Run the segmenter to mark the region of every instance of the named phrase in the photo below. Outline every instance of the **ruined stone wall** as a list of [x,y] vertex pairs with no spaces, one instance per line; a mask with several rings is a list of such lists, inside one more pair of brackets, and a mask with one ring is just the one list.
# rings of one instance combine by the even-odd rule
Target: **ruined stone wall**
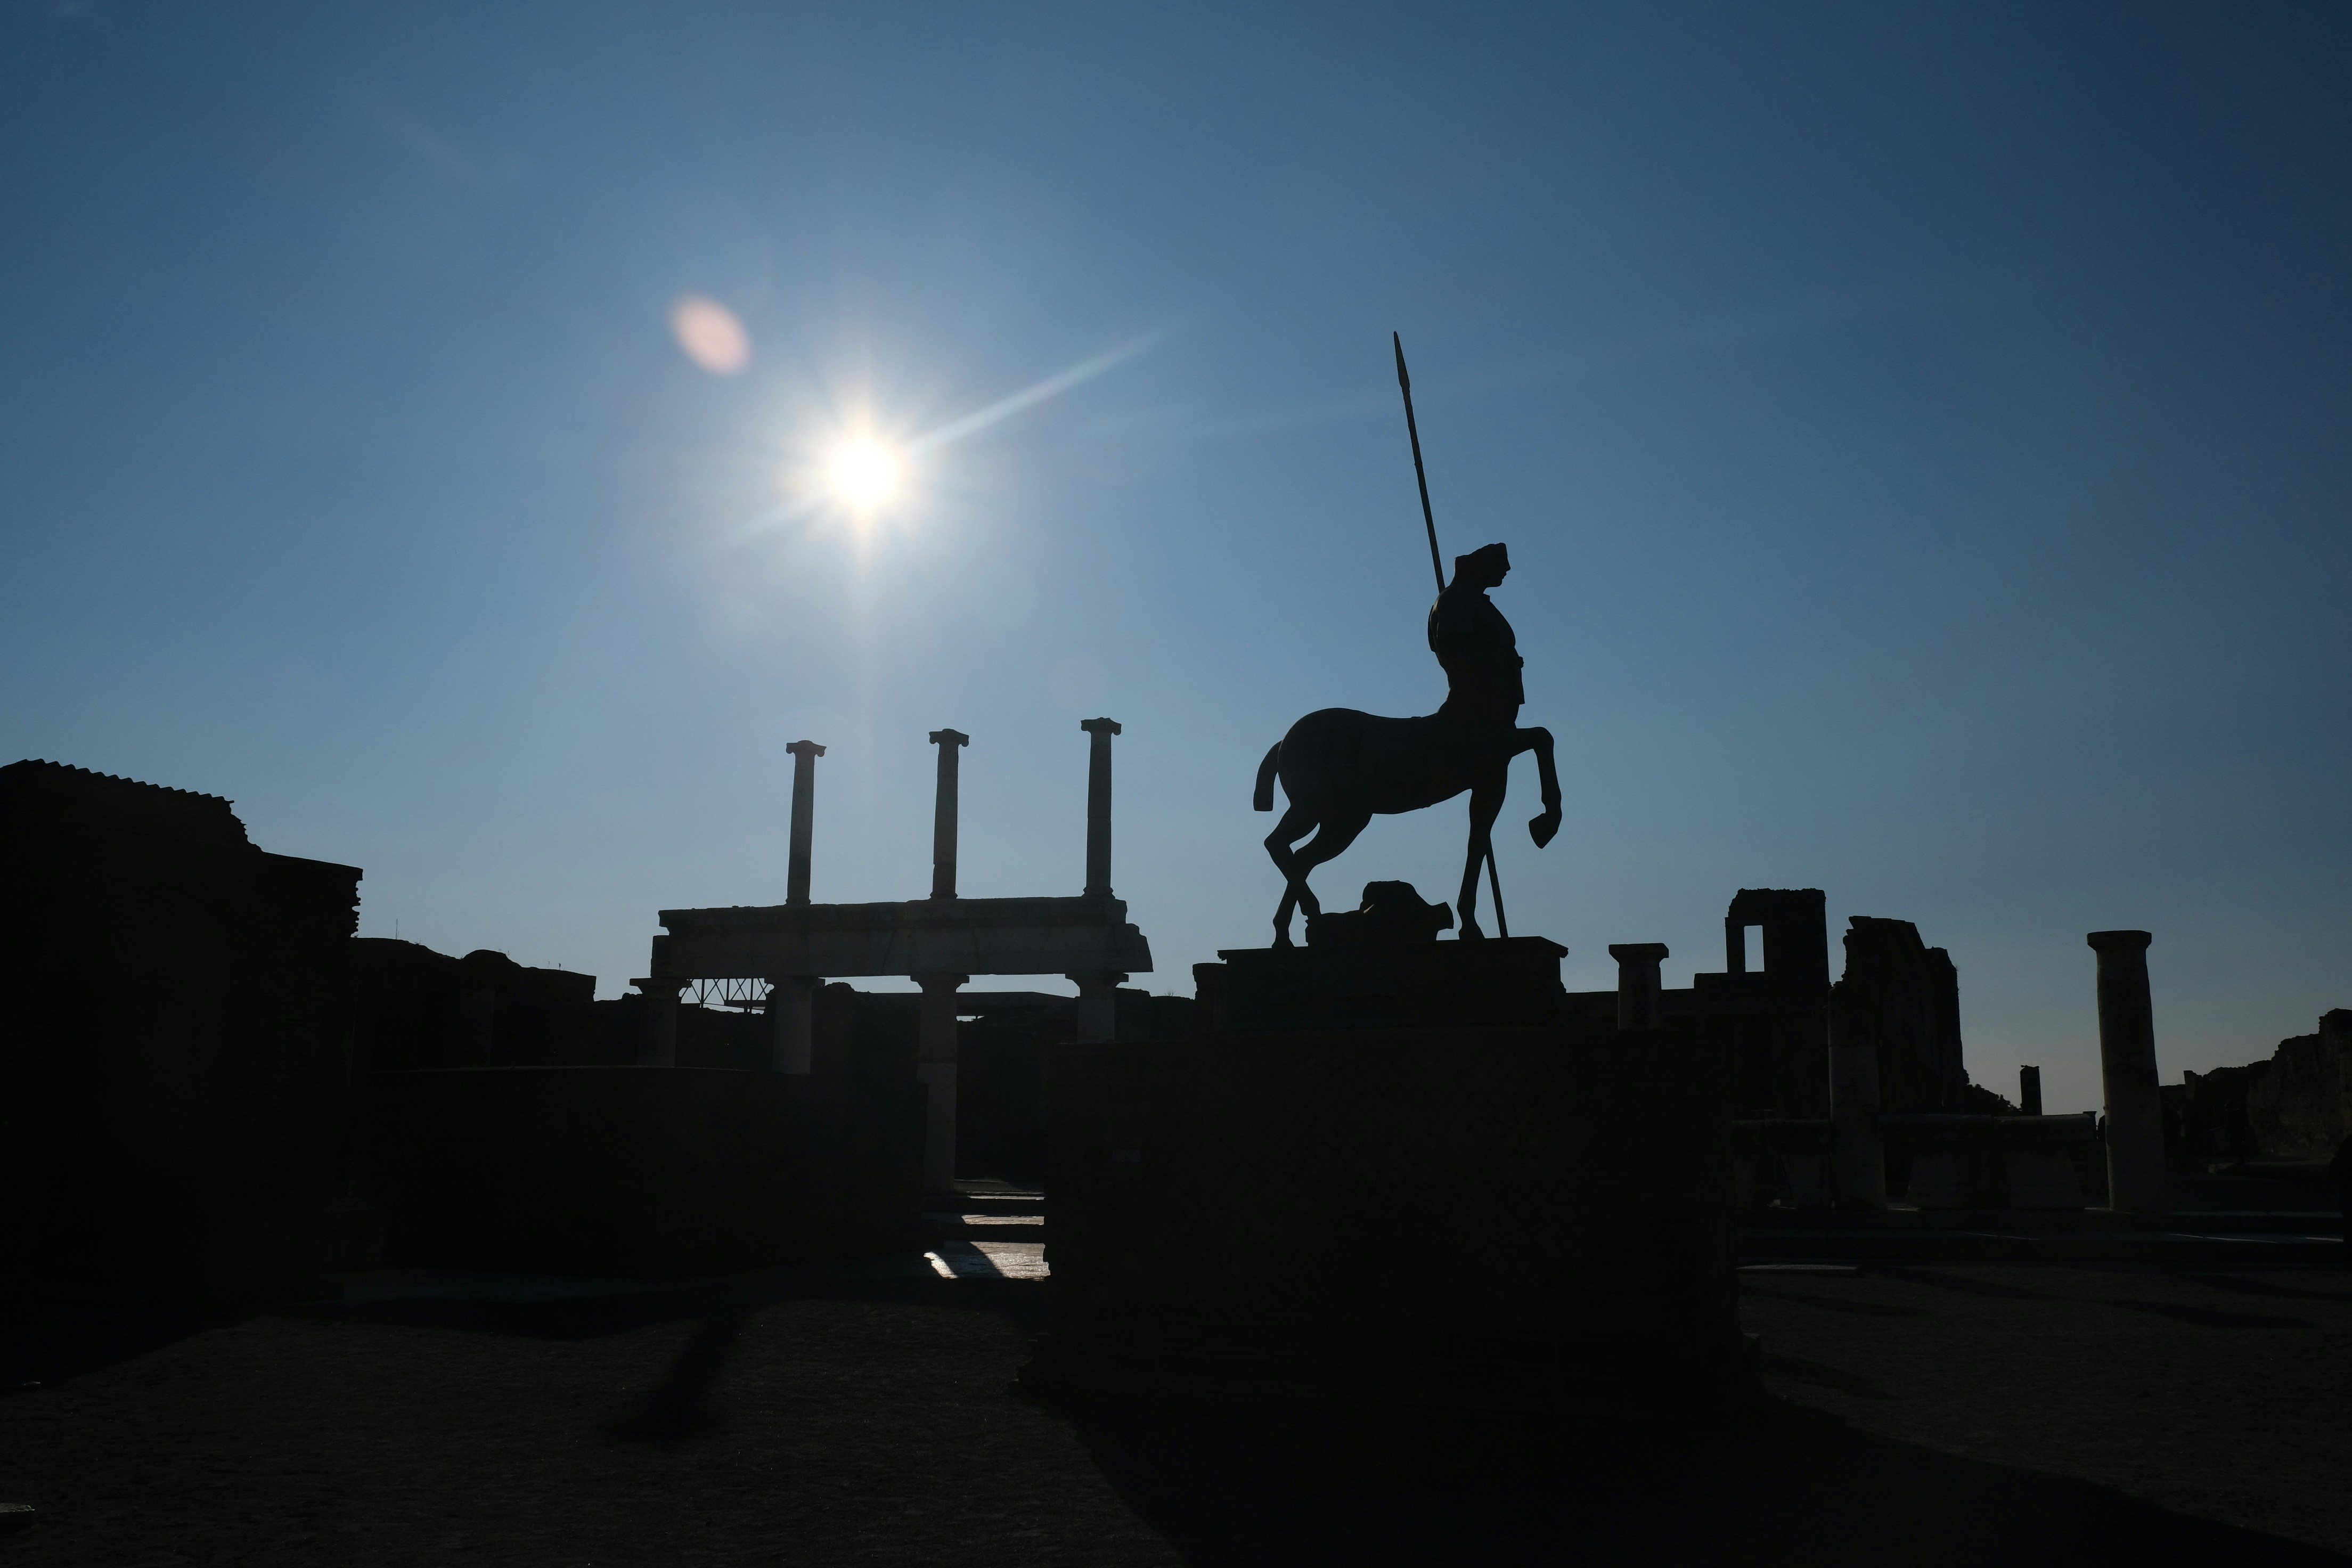
[[330,1258],[331,1213],[349,1201],[352,1048],[350,950],[359,869],[266,852],[253,846],[226,800],[37,761],[0,767],[0,980],[12,1002],[0,1015],[0,1173],[16,1221],[10,1247],[0,1250],[0,1295],[15,1300],[96,1292],[115,1300],[194,1301],[268,1299],[313,1289]]
[[2316,1033],[2281,1040],[2264,1072],[2246,1088],[2246,1113],[2259,1154],[2274,1159],[2325,1161],[2330,1159],[2345,1137],[2352,1133],[2352,1010],[2336,1009],[2322,1016]]
[[1834,1037],[1869,1040],[1876,1050],[1882,1110],[1888,1114],[1959,1113],[1969,1109],[1965,1100],[1969,1082],[1962,1058],[1957,971],[1945,949],[1926,947],[1914,923],[1903,921],[1856,915],[1845,937],[1845,974],[1832,990],[1832,1030]]

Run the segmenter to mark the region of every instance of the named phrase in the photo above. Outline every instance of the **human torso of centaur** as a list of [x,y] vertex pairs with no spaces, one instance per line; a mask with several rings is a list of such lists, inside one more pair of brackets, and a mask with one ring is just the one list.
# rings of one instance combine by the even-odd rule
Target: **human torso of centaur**
[[1483,590],[1458,583],[1442,591],[1428,615],[1428,641],[1448,678],[1449,694],[1441,715],[1475,723],[1511,726],[1525,698],[1521,676],[1524,659],[1517,654],[1513,628]]

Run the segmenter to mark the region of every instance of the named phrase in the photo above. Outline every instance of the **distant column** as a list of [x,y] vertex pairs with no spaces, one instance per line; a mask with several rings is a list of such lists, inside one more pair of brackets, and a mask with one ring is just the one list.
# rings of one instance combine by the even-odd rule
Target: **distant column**
[[689,979],[667,976],[656,976],[632,980],[646,1000],[646,1034],[638,1065],[669,1067],[677,1066],[679,1001],[680,991],[692,983]]
[[1829,1013],[1828,1052],[1833,1205],[1842,1209],[1883,1210],[1886,1205],[1885,1160],[1880,1119],[1883,1106],[1879,1066],[1879,1020],[1866,992],[1858,991],[1858,982],[1841,981],[1832,985]]
[[821,983],[820,977],[789,976],[772,980],[769,1006],[772,1037],[772,1070],[783,1075],[806,1076],[813,1071],[813,995]]
[[1111,897],[1111,802],[1112,798],[1111,739],[1122,731],[1122,725],[1106,717],[1081,721],[1081,729],[1091,736],[1087,802],[1087,824],[1086,897]]
[[790,743],[785,750],[794,757],[791,806],[787,904],[805,904],[809,902],[814,760],[824,754],[826,747],[804,739]]
[[1619,983],[1617,994],[1617,1028],[1621,1031],[1657,1031],[1664,1029],[1660,964],[1670,954],[1667,945],[1661,943],[1609,944],[1608,953],[1619,963]]
[[2044,1114],[2040,1068],[2036,1066],[2021,1066],[2020,1070],[2020,1106],[2022,1114],[2035,1116]]
[[1126,973],[1095,972],[1067,975],[1079,988],[1079,998],[1076,1005],[1075,1039],[1077,1044],[1113,1043],[1117,1037],[1117,989],[1130,977]]
[[2161,1102],[2153,1039],[2152,1007],[2146,954],[2152,935],[2140,930],[2089,932],[2085,940],[2097,954],[2096,989],[2106,1127],[2105,1132],[2110,1207],[2117,1211],[2157,1214],[2168,1208],[2164,1157]]
[[929,731],[929,740],[939,747],[935,804],[932,900],[953,900],[956,896],[959,764],[960,750],[969,742],[969,737],[950,728]]
[[925,1089],[924,1188],[928,1194],[952,1194],[955,1174],[958,1092],[957,991],[970,977],[960,973],[930,973],[912,976],[922,991],[918,1015],[917,1078]]

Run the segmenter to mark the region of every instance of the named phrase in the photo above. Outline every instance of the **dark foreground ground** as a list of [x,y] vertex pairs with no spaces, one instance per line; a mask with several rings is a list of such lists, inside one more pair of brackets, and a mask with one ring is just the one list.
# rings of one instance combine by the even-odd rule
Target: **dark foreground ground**
[[837,1563],[1123,1564],[1457,1563],[2270,1564],[2338,1563],[2352,1546],[2352,1272],[2167,1274],[2082,1268],[1974,1267],[1745,1275],[1748,1325],[1765,1337],[1769,1396],[1711,1432],[1408,1416],[1035,1406],[1007,1395],[1040,1289],[1025,1281],[864,1278],[535,1302],[434,1300],[336,1307],[201,1325],[121,1322],[26,1349],[12,1378],[45,1384],[0,1399],[0,1500],[38,1505],[42,1523],[0,1541],[0,1565]]

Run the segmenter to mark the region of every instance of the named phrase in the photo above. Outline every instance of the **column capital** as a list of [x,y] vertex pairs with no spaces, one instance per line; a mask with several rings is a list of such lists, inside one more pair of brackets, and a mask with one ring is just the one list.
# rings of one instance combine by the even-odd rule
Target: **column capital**
[[1097,992],[1114,989],[1129,980],[1130,974],[1123,972],[1087,972],[1068,973],[1065,976],[1081,988],[1082,994],[1090,990]]
[[930,743],[961,746],[969,745],[970,737],[950,727],[929,731],[929,740]]
[[968,974],[946,973],[932,973],[909,976],[926,994],[934,994],[943,991],[951,994],[971,980]]
[[1122,726],[1116,721],[1104,717],[1082,721],[1080,726],[1083,731],[1090,734],[1103,734],[1117,735],[1122,732]]
[[795,756],[820,757],[825,754],[826,747],[812,741],[799,740],[789,743],[785,749],[789,754]]
[[2152,934],[2147,931],[2117,930],[2086,933],[2086,944],[2100,952],[2145,951],[2152,942]]
[[1668,944],[1652,942],[1648,943],[1610,943],[1607,950],[1612,957],[1621,963],[1655,963],[1664,961],[1670,955]]
[[692,977],[666,976],[634,978],[628,983],[648,997],[655,995],[656,992],[666,992],[673,997],[695,982]]

